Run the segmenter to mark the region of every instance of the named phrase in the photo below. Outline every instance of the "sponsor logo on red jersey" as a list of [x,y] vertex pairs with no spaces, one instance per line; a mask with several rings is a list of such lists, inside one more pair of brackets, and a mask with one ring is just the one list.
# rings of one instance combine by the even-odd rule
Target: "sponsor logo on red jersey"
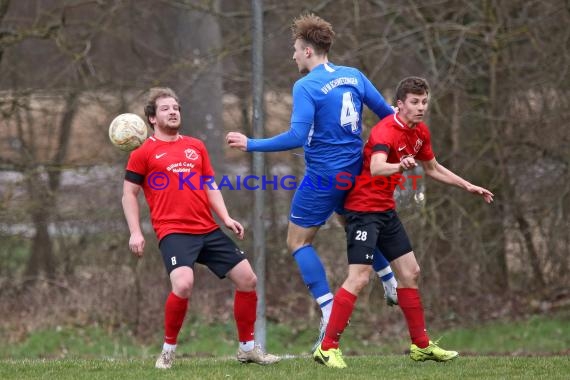
[[418,138],[414,147],[414,152],[417,153],[421,148],[423,144],[423,140],[422,140]]
[[197,160],[199,156],[198,157],[198,153],[193,149],[189,148],[184,151],[187,159],[192,160]]

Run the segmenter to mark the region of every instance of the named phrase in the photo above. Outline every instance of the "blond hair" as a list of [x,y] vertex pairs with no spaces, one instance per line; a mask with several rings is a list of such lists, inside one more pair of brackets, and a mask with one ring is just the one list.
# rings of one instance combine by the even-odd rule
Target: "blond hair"
[[292,36],[294,40],[300,39],[306,43],[312,45],[315,51],[319,55],[328,54],[334,40],[335,32],[334,32],[331,24],[323,19],[313,14],[304,14],[294,20],[291,28],[292,32]]

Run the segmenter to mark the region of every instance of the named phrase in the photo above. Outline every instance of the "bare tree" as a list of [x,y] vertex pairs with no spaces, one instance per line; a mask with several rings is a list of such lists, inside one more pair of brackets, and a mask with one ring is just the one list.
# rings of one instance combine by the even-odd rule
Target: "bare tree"
[[[400,213],[405,219],[427,281],[424,290],[438,309],[453,309],[455,315],[478,318],[509,312],[507,303],[500,302],[504,293],[524,290],[528,297],[515,297],[517,303],[530,298],[555,299],[569,283],[570,143],[565,127],[568,123],[569,13],[567,1],[369,0],[265,0],[265,87],[267,91],[267,136],[289,129],[292,84],[300,77],[292,60],[290,20],[305,11],[315,12],[332,22],[338,35],[330,55],[332,62],[360,67],[389,100],[398,81],[406,75],[426,76],[432,86],[430,124],[438,160],[472,181],[489,186],[498,196],[492,208],[470,196],[427,181],[425,208],[403,207]],[[112,149],[106,138],[106,125],[118,112],[142,112],[141,96],[149,87],[168,85],[182,96],[185,132],[205,139],[219,174],[238,173],[249,168],[249,156],[223,149],[223,127],[251,132],[251,14],[248,3],[188,0],[94,1],[90,0],[0,1],[0,192],[1,232],[2,246],[3,274],[12,276],[62,273],[83,291],[96,291],[83,283],[93,273],[106,280],[96,292],[107,296],[96,305],[84,305],[91,315],[111,314],[116,321],[137,319],[136,332],[148,336],[162,298],[160,276],[155,276],[160,257],[150,253],[140,265],[131,260],[126,249],[127,232],[120,209],[120,185],[126,156]],[[284,245],[287,212],[292,191],[269,191],[266,215],[268,259],[268,317],[272,320],[295,320],[312,305],[298,276],[289,275],[297,270]],[[317,243],[334,287],[345,275],[345,237],[342,228],[329,222]],[[302,152],[267,154],[267,175],[286,172],[299,176],[303,171]],[[228,288],[211,286],[207,276],[204,291],[197,296],[217,303],[203,303],[202,312],[223,316]],[[102,179],[100,188],[79,182],[69,187],[64,180],[68,174],[88,167],[115,170]],[[229,208],[248,224],[251,219],[252,191],[228,191]],[[366,316],[370,323],[394,323],[396,318],[374,307]],[[121,290],[126,294],[136,287],[135,304],[125,306],[111,295]],[[376,117],[367,111],[363,120],[368,127],[376,123]],[[286,285],[291,290],[286,297],[270,298]],[[11,255],[17,244],[27,255]],[[474,313],[471,301],[476,300],[482,306]],[[60,232],[62,224],[70,228],[68,236]],[[92,253],[74,256],[74,249]],[[251,252],[250,238],[242,245]],[[95,228],[107,223],[103,233]]]

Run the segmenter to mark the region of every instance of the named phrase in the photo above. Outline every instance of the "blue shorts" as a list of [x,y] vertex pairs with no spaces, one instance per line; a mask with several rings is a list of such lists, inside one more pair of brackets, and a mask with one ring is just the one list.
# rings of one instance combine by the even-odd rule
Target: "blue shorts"
[[347,182],[354,180],[348,173],[343,174],[342,181],[338,182],[338,177],[332,176],[324,176],[307,173],[303,179],[298,185],[292,200],[289,218],[290,222],[301,227],[308,228],[324,225],[333,212],[342,213],[345,199],[352,185]]

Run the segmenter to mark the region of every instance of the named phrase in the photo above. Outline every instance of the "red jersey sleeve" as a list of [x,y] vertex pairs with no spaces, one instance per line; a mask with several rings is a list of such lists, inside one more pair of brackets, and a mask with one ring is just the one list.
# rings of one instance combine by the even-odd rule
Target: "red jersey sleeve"
[[129,159],[127,163],[126,170],[145,176],[147,173],[147,163],[146,154],[145,150],[141,147],[131,152]]
[[424,123],[422,126],[421,124],[422,130],[422,135],[424,142],[416,155],[416,159],[423,161],[429,161],[436,157],[433,152],[431,141],[431,135],[427,127]]
[[200,146],[201,154],[203,158],[202,165],[202,175],[205,176],[209,176],[213,177],[215,176],[215,172],[211,164],[211,163],[208,152],[205,145],[201,142]]
[[384,127],[379,122],[372,130],[370,135],[368,144],[370,145],[371,149],[371,156],[379,152],[383,152],[384,154],[388,155],[390,151],[393,147],[393,144],[390,133],[388,133],[387,128],[382,128]]

